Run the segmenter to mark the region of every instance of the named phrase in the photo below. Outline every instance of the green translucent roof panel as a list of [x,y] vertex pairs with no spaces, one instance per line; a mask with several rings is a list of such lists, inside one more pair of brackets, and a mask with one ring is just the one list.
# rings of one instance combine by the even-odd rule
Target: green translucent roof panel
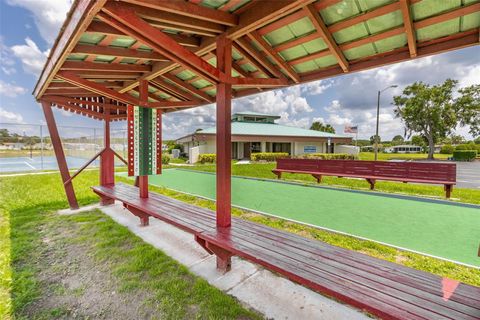
[[416,33],[418,41],[423,41],[437,38],[445,36],[459,32],[460,26],[459,21],[460,23],[460,18],[456,18],[451,20],[444,22],[436,24],[420,29],[418,29]]
[[349,0],[345,0],[333,5],[328,7],[320,11],[322,17],[325,24],[330,25],[358,14],[361,12],[357,5],[351,5],[356,2]]
[[97,57],[96,55],[95,62],[112,62],[117,57],[112,56],[98,55]]
[[132,38],[128,37],[118,37],[109,44],[112,46],[120,47],[127,48],[128,48],[136,42],[137,41]]
[[379,41],[374,42],[374,45],[378,54],[379,53],[390,51],[394,49],[403,47],[407,45],[407,38],[405,34],[401,34],[396,36],[387,38]]
[[[346,137],[346,136],[324,132],[293,127],[276,124],[266,123],[240,122],[232,122],[231,126],[232,134],[235,135],[251,135],[274,136],[285,136],[306,137],[325,138],[329,137],[338,138]],[[198,133],[211,134],[216,134],[216,127],[211,127],[202,130]]]
[[67,59],[67,60],[76,61],[83,61],[87,56],[88,55],[80,54],[69,54],[68,58]]
[[461,31],[466,31],[474,28],[478,28],[480,25],[480,12],[476,12],[462,17],[461,20]]
[[412,7],[412,17],[414,21],[417,21],[428,17],[435,16],[442,12],[451,10],[462,5],[462,0],[423,0],[414,4]]
[[79,43],[86,44],[96,44],[100,42],[105,37],[103,34],[95,33],[83,33],[80,38],[79,41]]

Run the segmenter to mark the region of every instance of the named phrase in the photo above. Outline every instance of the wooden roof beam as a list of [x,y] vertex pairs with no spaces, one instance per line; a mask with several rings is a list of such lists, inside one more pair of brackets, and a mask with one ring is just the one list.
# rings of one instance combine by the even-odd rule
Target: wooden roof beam
[[120,93],[116,91],[106,87],[104,85],[84,79],[78,76],[73,73],[64,71],[59,71],[56,76],[66,82],[73,84],[80,88],[90,91],[94,93],[99,94],[111,99],[125,103],[130,104],[138,105],[139,100],[127,94]]
[[72,98],[61,96],[56,96],[53,95],[48,97],[49,101],[54,101],[64,103],[75,106],[84,108],[93,107],[98,107],[112,109],[116,109],[125,111],[127,110],[127,106],[101,102],[96,101],[92,101],[84,99]]
[[268,70],[268,75],[272,75],[275,77],[280,78],[285,77],[266,57],[251,44],[247,38],[236,39],[236,42],[242,49],[265,69]]
[[210,103],[214,102],[214,98],[203,92],[191,84],[188,83],[184,81],[173,75],[166,73],[168,74],[163,74],[162,77],[169,80],[179,87],[181,87],[189,92],[194,95],[199,97],[204,100]]
[[163,90],[168,94],[180,100],[198,100],[198,98],[192,94],[184,90],[179,87],[174,86],[160,78],[156,78],[158,79],[151,80],[150,82],[152,86],[154,86],[159,89]]
[[417,53],[416,40],[416,35],[415,30],[413,24],[412,16],[410,10],[410,1],[408,0],[400,0],[400,6],[402,13],[405,30],[407,37],[408,44],[410,55],[412,58],[416,57]]
[[343,53],[340,49],[320,16],[319,12],[315,8],[313,5],[309,5],[304,8],[307,15],[310,19],[312,23],[317,31],[322,37],[331,52],[336,59],[339,64],[344,72],[348,72],[349,68],[349,64],[345,57]]
[[144,51],[140,50],[131,49],[127,49],[112,47],[89,45],[78,44],[73,48],[72,53],[91,55],[102,55],[113,56],[123,58],[138,59],[142,59],[154,61],[171,61],[162,55],[155,52]]
[[151,66],[145,65],[120,64],[116,63],[108,63],[77,61],[67,61],[62,65],[61,70],[74,71],[97,71],[104,72],[119,71],[128,73],[133,72],[133,73],[146,72],[151,71]]
[[[93,33],[99,33],[108,35],[121,36],[125,36],[124,33],[111,26],[106,23],[96,20],[91,23],[86,30],[86,32]],[[180,44],[187,47],[198,47],[200,44],[200,38],[190,36],[186,36],[177,34],[170,34],[171,37]]]
[[41,101],[46,101],[53,104],[54,105],[58,108],[61,108],[77,114],[87,115],[93,117],[97,119],[104,119],[104,114],[96,111],[94,111],[84,108],[72,105],[69,104],[65,102],[57,101],[57,99],[53,99],[49,96],[41,99],[43,100]]
[[257,43],[260,47],[276,64],[278,66],[292,79],[293,79],[295,83],[299,83],[300,79],[296,72],[293,69],[283,58],[278,55],[262,36],[261,36],[255,31],[254,31],[248,35],[249,38]]
[[262,65],[252,56],[245,50],[239,45],[235,42],[233,42],[233,49],[239,53],[247,62],[248,63],[252,65],[265,76],[270,77],[274,75],[272,74],[271,74],[269,70]]
[[229,26],[236,26],[238,23],[238,16],[233,14],[210,8],[182,1],[175,1],[141,0],[123,0],[126,2],[149,8],[177,14],[196,19],[212,22]]
[[[239,15],[239,25],[227,29],[226,33],[229,38],[234,40],[246,34],[275,20],[288,15],[296,11],[306,5],[316,0],[277,0],[275,1],[256,1],[254,5],[249,5],[248,8]],[[152,72],[143,77],[151,80],[176,68],[179,64],[173,62],[163,66],[159,65],[157,68],[154,64]],[[194,51],[195,54],[200,55],[213,51],[216,47],[216,38],[209,38],[202,42],[201,46]],[[120,91],[125,92],[139,85],[137,80],[129,83]],[[257,68],[269,74],[269,72],[259,65]],[[157,61],[156,65],[161,63]]]
[[137,40],[147,45],[159,53],[164,55],[168,58],[188,68],[215,82],[219,80],[223,75],[220,71],[198,56],[180,45],[166,34],[153,27],[136,15],[134,11],[122,7],[120,3],[108,2],[102,10],[109,16],[101,15],[101,19]]

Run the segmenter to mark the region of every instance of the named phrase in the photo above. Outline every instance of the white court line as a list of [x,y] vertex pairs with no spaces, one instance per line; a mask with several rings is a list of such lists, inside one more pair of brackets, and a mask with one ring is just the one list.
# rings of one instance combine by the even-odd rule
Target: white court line
[[37,168],[36,168],[28,163],[29,162],[24,161],[24,163],[30,167],[35,170],[37,170]]

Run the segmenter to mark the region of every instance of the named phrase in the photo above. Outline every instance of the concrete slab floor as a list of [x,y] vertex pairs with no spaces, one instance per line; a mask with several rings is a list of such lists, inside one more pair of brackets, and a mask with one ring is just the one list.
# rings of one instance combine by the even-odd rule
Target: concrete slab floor
[[195,274],[207,280],[210,284],[235,297],[245,305],[260,312],[269,319],[371,319],[365,314],[349,306],[330,299],[269,271],[262,267],[237,257],[232,257],[232,270],[224,275],[217,271],[215,257],[210,255],[196,243],[192,235],[157,219],[151,218],[149,227],[140,227],[138,218],[130,213],[119,204],[99,208],[118,223],[125,226],[148,243],[159,249],[180,263],[186,265]]

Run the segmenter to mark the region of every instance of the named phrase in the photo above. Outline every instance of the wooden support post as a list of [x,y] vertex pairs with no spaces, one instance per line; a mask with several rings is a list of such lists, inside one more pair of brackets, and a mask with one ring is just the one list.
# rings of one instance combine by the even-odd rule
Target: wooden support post
[[47,124],[58,165],[63,183],[68,202],[71,209],[77,209],[79,208],[77,200],[75,194],[72,182],[71,182],[67,164],[57,127],[53,114],[52,108],[49,102],[42,101],[41,103]]
[[[104,151],[100,157],[100,186],[110,186],[115,184],[114,175],[114,154],[110,146],[110,118],[108,113],[110,109],[104,108],[105,119],[104,128]],[[109,205],[114,203],[114,199],[103,197],[101,199],[101,205]]]
[[[216,217],[217,227],[231,227],[231,84],[222,82],[217,85],[216,104],[216,151],[217,155],[216,164]],[[227,76],[231,76],[232,42],[223,35],[217,39],[217,66],[220,72],[224,72]]]
[[[139,98],[141,106],[146,106],[148,103],[148,81],[146,80],[142,80],[140,81],[139,92]],[[139,192],[140,198],[148,198],[148,175],[144,175],[146,176],[139,176],[138,179]],[[145,134],[142,136],[146,137],[149,136]],[[140,155],[143,156],[145,155]]]
[[446,197],[448,200],[451,196],[451,193],[453,189],[453,185],[445,185],[444,188],[446,193]]

